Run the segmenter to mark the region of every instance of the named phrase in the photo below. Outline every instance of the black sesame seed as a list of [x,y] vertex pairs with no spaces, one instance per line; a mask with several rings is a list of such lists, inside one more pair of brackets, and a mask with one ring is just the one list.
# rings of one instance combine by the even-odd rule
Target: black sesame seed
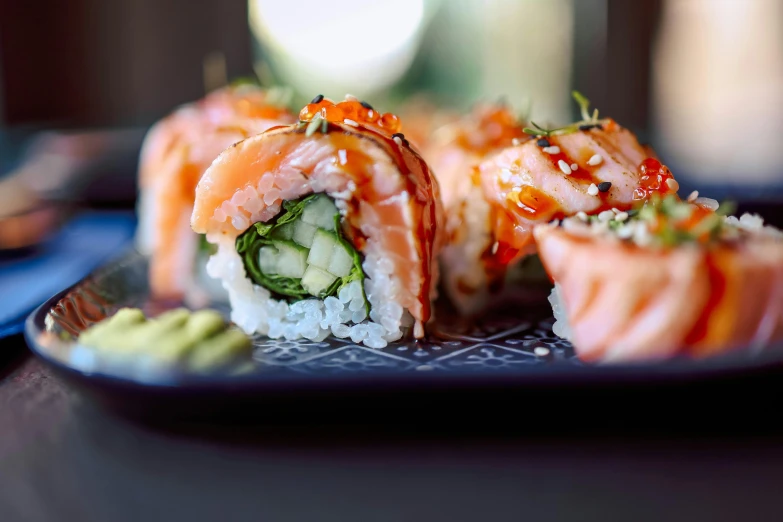
[[584,125],[579,125],[578,128],[581,131],[586,131],[591,129],[595,126],[591,124],[582,124]]
[[536,142],[539,147],[548,147],[550,146],[550,142],[545,138],[540,138],[542,139],[538,139],[537,142]]
[[597,185],[598,190],[601,192],[607,192],[611,188],[612,184],[611,182],[602,182]]
[[595,124],[595,128],[600,129],[598,130],[602,130],[604,129],[602,124]]
[[319,103],[324,99],[324,95],[322,94],[317,94],[319,95],[315,96],[311,102],[312,103],[316,104]]
[[372,106],[368,103],[365,101],[361,101],[360,103],[363,108],[370,110],[374,110]]

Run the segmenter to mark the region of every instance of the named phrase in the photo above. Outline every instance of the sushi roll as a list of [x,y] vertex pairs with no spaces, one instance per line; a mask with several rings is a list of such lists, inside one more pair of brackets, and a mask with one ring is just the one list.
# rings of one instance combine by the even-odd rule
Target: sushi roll
[[721,353],[740,346],[763,347],[770,342],[783,339],[783,233],[764,224],[760,217],[746,214],[741,217],[724,217],[714,211],[718,203],[703,197],[690,202],[670,197],[649,202],[639,210],[588,217],[572,217],[550,224],[537,226],[534,231],[540,257],[555,286],[550,298],[557,321],[554,328],[556,334],[572,341],[578,356],[587,362],[618,362],[659,360],[676,356],[701,357]]
[[486,307],[486,296],[478,295],[474,288],[485,288],[489,285],[485,272],[480,264],[481,257],[489,240],[489,205],[482,195],[478,174],[478,165],[490,155],[529,140],[530,136],[524,133],[523,126],[504,104],[483,104],[475,105],[469,114],[458,120],[437,129],[423,151],[440,183],[446,216],[446,245],[441,258],[446,290],[457,308],[465,314],[473,314]]
[[281,98],[276,91],[265,90],[249,85],[237,87],[229,87],[213,92],[198,102],[182,107],[153,126],[145,138],[140,156],[139,175],[140,192],[138,213],[139,223],[136,241],[138,250],[150,257],[150,292],[157,298],[181,299],[194,290],[199,258],[206,244],[190,229],[189,221],[195,197],[195,188],[201,176],[217,155],[231,144],[274,126],[294,122],[296,117],[282,106]]
[[381,114],[366,102],[350,99],[336,103],[320,95],[301,110],[299,124],[274,128],[229,147],[214,161],[197,186],[191,226],[217,248],[207,265],[208,274],[220,280],[229,296],[232,320],[247,333],[259,333],[274,338],[322,340],[330,334],[380,348],[410,331],[417,337],[424,336],[424,325],[430,320],[438,277],[436,260],[441,244],[443,216],[438,186],[423,160],[399,132],[400,120],[391,113]]
[[651,151],[640,144],[633,134],[611,119],[602,119],[588,113],[586,100],[576,95],[583,106],[583,120],[563,128],[550,130],[537,127],[523,129],[530,139],[515,138],[515,143],[490,153],[477,165],[470,176],[463,176],[460,189],[445,197],[448,215],[448,242],[443,254],[445,288],[460,311],[465,314],[476,314],[484,309],[491,295],[502,290],[506,280],[515,276],[522,260],[537,251],[532,232],[534,225],[569,216],[628,210],[638,201],[643,201],[653,194],[664,195],[677,192],[678,185],[668,169],[650,156]]

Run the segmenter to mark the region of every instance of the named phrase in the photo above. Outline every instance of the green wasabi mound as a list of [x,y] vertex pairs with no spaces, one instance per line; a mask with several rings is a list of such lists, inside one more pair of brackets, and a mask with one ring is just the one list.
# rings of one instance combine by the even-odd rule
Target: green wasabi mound
[[154,362],[166,365],[180,365],[194,371],[206,371],[231,365],[249,357],[252,350],[251,339],[239,330],[226,324],[221,314],[213,310],[201,310],[193,312],[183,308],[168,311],[155,318],[147,319],[141,310],[133,308],[123,308],[116,313],[82,332],[78,339],[79,344],[108,354],[129,356],[150,357]]

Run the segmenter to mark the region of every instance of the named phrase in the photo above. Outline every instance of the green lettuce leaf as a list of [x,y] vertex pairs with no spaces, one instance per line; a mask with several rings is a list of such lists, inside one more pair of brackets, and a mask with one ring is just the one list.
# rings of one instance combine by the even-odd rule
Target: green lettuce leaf
[[[235,240],[236,250],[242,259],[248,277],[255,283],[272,291],[275,297],[295,301],[313,297],[301,286],[301,279],[263,273],[259,265],[259,250],[266,245],[274,245],[283,241],[274,237],[274,232],[281,226],[294,221],[300,218],[305,206],[320,194],[312,194],[301,199],[284,202],[282,212],[268,223],[255,223]],[[338,241],[346,248],[353,258],[353,267],[348,276],[338,279],[318,297],[323,299],[328,296],[337,294],[341,288],[353,281],[363,282],[364,274],[361,266],[362,260],[361,256],[344,236],[340,223],[340,216],[338,213],[335,217],[335,231]]]

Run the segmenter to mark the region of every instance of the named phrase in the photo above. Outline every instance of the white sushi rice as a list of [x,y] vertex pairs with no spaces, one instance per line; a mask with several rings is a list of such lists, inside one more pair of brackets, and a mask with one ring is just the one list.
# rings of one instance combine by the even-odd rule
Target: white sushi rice
[[570,341],[572,334],[566,311],[561,298],[561,287],[556,283],[549,296],[548,299],[552,307],[553,313],[556,320],[552,328],[553,332],[557,336]]
[[157,218],[157,208],[154,191],[150,188],[139,193],[137,208],[138,224],[135,237],[135,245],[137,250],[144,255],[151,255],[153,250]]
[[251,282],[246,276],[243,263],[235,249],[233,241],[219,242],[217,253],[211,257],[207,264],[207,271],[210,276],[221,280],[223,287],[227,291],[231,307],[231,320],[248,334],[259,333],[275,339],[282,338],[293,340],[304,338],[314,341],[322,341],[331,334],[340,338],[347,338],[372,348],[381,348],[403,336],[402,327],[410,325],[410,317],[395,300],[395,289],[401,283],[392,275],[393,265],[387,259],[379,258],[369,251],[362,266],[366,275],[364,289],[371,307],[368,319],[361,283],[356,280],[342,288],[337,295],[328,297],[323,300],[309,299],[290,304],[273,298],[268,290]]
[[444,248],[441,255],[445,287],[452,301],[462,314],[473,314],[483,309],[487,304],[489,295],[487,273],[482,261],[482,255],[488,248],[492,248],[489,223],[490,217],[490,207],[484,198],[469,198],[460,202],[447,216],[447,234],[453,239]]

